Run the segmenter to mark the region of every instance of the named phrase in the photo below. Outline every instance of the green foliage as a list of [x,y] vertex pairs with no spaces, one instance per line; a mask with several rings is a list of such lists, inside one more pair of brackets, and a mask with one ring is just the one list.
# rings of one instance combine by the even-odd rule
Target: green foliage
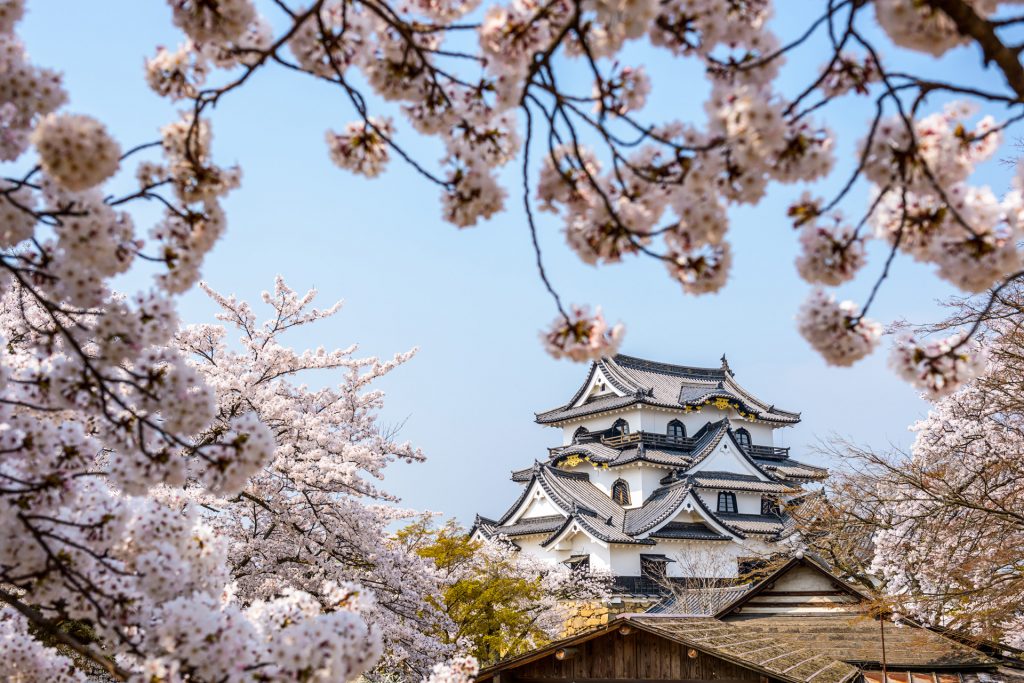
[[431,560],[446,579],[443,593],[430,598],[433,605],[447,614],[454,624],[454,632],[436,634],[449,644],[455,644],[477,658],[483,665],[525,652],[549,640],[548,634],[541,625],[542,611],[550,606],[552,596],[546,595],[541,577],[531,575],[518,566],[514,552],[498,552],[470,539],[464,528],[452,520],[441,527],[432,527],[424,522],[417,522],[401,530],[397,535],[400,541],[414,547],[420,556]]

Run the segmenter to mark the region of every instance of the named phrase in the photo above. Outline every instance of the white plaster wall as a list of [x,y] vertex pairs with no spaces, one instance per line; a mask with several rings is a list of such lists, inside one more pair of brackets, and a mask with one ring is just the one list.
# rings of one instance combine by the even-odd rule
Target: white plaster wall
[[573,534],[559,545],[565,545],[567,549],[559,550],[554,550],[552,545],[543,549],[539,544],[546,537],[539,537],[537,541],[528,544],[517,542],[524,552],[540,556],[546,561],[557,562],[563,562],[573,555],[589,555],[591,572],[611,572],[612,568],[609,545],[595,541],[582,532]]
[[630,491],[630,505],[625,507],[639,507],[654,490],[660,486],[660,479],[668,474],[669,470],[644,466],[630,465],[601,471],[603,476],[607,477],[607,490],[610,496],[610,488],[613,482],[620,478],[628,483]]
[[[635,546],[613,545],[611,548],[611,569],[613,574],[619,576],[641,576],[641,567],[640,558],[641,550]],[[643,553],[650,553],[655,552],[651,547],[645,547]]]
[[[645,500],[658,488],[663,485],[659,481],[670,473],[672,469],[664,469],[660,467],[644,466],[638,468],[641,481],[639,491],[642,496],[641,504]],[[635,495],[633,499],[635,502],[637,498]]]
[[711,407],[703,407],[700,412],[692,412],[674,411],[649,407],[634,407],[620,413],[579,419],[562,426],[563,445],[571,444],[574,432],[582,425],[590,431],[599,431],[610,428],[618,419],[624,419],[629,423],[631,432],[642,431],[662,434],[666,433],[669,422],[676,419],[684,423],[687,436],[691,436],[709,422],[717,422],[727,415],[735,428],[743,427],[750,432],[752,441],[755,445],[775,446],[774,431],[779,428],[763,423],[754,423],[740,417],[736,410],[730,409],[724,411]]
[[[745,492],[734,491],[737,503],[737,512],[744,514],[760,514],[761,508],[761,494]],[[697,493],[708,508],[713,511],[717,511],[718,497],[719,491],[730,489],[700,489]]]
[[[641,410],[641,421],[644,431],[662,434],[666,433],[668,423],[673,420],[678,420],[684,423],[687,436],[691,436],[699,430],[706,423],[720,420],[725,413],[716,409],[706,408],[699,412],[690,412],[661,410],[648,407]],[[729,411],[734,419],[739,419],[735,411]]]
[[747,539],[742,542],[707,542],[683,540],[676,541],[660,540],[653,546],[635,546],[603,543],[595,541],[580,531],[564,541],[565,549],[541,548],[540,543],[545,539],[544,535],[521,538],[516,540],[522,551],[551,564],[565,561],[572,555],[589,554],[591,570],[597,572],[607,572],[620,576],[641,576],[640,554],[663,554],[676,561],[669,563],[667,570],[670,577],[696,576],[722,578],[733,578],[737,576],[738,559],[768,554],[772,549],[770,545],[760,541]]
[[574,467],[566,469],[569,471],[585,473],[589,476],[591,482],[607,495],[611,496],[611,486],[619,477],[626,481],[630,489],[630,505],[625,507],[639,507],[653,491],[661,486],[660,480],[672,471],[667,468],[654,467],[647,465],[630,465],[612,468],[597,468],[586,462],[582,462]]
[[571,444],[575,432],[581,425],[591,431],[602,431],[611,427],[617,420],[622,419],[626,420],[630,427],[630,432],[640,431],[641,427],[640,409],[631,408],[619,413],[585,418],[568,423],[562,427],[563,445]]
[[554,552],[540,546],[541,542],[546,539],[547,534],[527,537],[522,537],[515,539],[516,544],[520,547],[522,552],[535,557],[546,563],[555,564],[562,559],[567,559],[569,554],[564,552],[565,558],[559,558],[560,553]]
[[641,421],[644,431],[659,433],[666,433],[668,423],[673,420],[680,420],[685,425],[687,435],[691,436],[708,422],[717,422],[727,415],[735,428],[744,427],[750,432],[753,443],[761,445],[773,445],[773,437],[774,429],[769,425],[762,423],[752,423],[739,416],[736,410],[729,409],[724,411],[711,407],[705,407],[699,412],[668,411],[646,407],[641,410]]
[[532,498],[528,504],[526,509],[518,519],[527,519],[531,518],[549,516],[557,514],[564,514],[555,506],[543,494]]
[[756,476],[761,479],[765,478],[733,444],[728,439],[724,439],[706,458],[689,470],[690,474],[702,471],[719,471]]

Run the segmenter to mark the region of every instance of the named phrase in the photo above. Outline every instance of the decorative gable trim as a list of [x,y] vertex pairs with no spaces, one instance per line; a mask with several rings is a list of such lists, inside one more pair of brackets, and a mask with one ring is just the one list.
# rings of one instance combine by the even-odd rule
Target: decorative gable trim
[[719,533],[732,539],[738,539],[743,537],[741,534],[721,523],[692,489],[680,502],[680,503],[671,513],[638,537],[646,538],[656,533],[668,524],[672,522],[679,513],[692,511],[697,513],[709,526]]
[[721,609],[715,616],[719,619],[738,612],[754,598],[772,589],[776,583],[788,573],[798,567],[806,567],[816,572],[829,581],[836,591],[857,599],[857,603],[865,603],[871,600],[868,595],[836,575],[826,567],[818,562],[800,554],[792,558],[781,567],[757,584],[749,591]]

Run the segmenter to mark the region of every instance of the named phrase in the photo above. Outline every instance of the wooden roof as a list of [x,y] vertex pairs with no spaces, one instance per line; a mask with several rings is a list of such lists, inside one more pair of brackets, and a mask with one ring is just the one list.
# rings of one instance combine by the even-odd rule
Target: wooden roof
[[[812,558],[801,555],[792,558],[733,602],[723,607],[715,616],[721,618],[754,611],[769,612],[835,609],[848,611],[859,604],[870,602],[869,596],[833,573],[827,568]],[[785,582],[786,577],[800,570],[811,573],[816,580],[813,585],[804,585],[797,587],[812,590],[775,591],[776,586]]]
[[666,617],[635,615],[628,615],[615,619],[608,625],[555,642],[545,647],[483,669],[477,679],[480,683],[491,679],[498,673],[523,666],[548,656],[565,647],[575,646],[617,630],[627,623],[643,631],[786,683],[844,683],[853,679],[860,672],[857,668],[816,652],[799,650],[770,638],[756,637],[752,640],[749,632],[709,617]]
[[841,683],[857,676],[858,669],[820,652],[793,646],[788,642],[769,636],[760,636],[740,627],[709,617],[649,617],[634,617],[634,622],[651,631],[730,661],[739,663],[778,679],[806,683]]
[[[536,422],[543,424],[557,424],[595,414],[640,404],[676,409],[701,405],[718,398],[730,399],[739,403],[745,412],[759,420],[781,425],[794,424],[800,421],[800,413],[779,409],[760,400],[738,384],[730,368],[724,362],[721,368],[702,368],[661,363],[619,354],[611,358],[603,358],[592,363],[585,382],[570,400],[563,406],[536,414]],[[606,394],[577,405],[597,370],[623,395]]]
[[760,637],[857,665],[879,667],[883,659],[881,642],[884,629],[886,663],[889,668],[932,670],[967,670],[977,668],[990,668],[996,664],[995,660],[972,648],[925,628],[907,623],[900,625],[886,619],[881,620],[865,615],[848,614],[823,616],[767,616],[727,622],[732,626],[754,637]]

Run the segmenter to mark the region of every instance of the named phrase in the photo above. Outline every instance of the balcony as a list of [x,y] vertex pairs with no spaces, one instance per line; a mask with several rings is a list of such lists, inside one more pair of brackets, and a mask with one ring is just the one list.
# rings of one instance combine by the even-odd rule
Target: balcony
[[784,459],[788,457],[789,453],[789,447],[780,447],[756,445],[750,445],[745,448],[751,456],[775,459]]
[[[639,432],[609,436],[602,436],[599,441],[605,445],[616,448],[636,444],[642,444],[656,447],[677,449],[687,451],[692,451],[696,444],[696,439],[692,437],[676,437],[658,433],[644,432]],[[744,448],[753,457],[777,459],[783,459],[789,456],[789,447],[780,447],[757,445],[749,445]]]
[[638,432],[608,436],[603,436],[600,440],[602,444],[616,448],[632,444],[641,444],[691,451],[697,441],[689,437],[675,437],[664,434],[642,432]]

